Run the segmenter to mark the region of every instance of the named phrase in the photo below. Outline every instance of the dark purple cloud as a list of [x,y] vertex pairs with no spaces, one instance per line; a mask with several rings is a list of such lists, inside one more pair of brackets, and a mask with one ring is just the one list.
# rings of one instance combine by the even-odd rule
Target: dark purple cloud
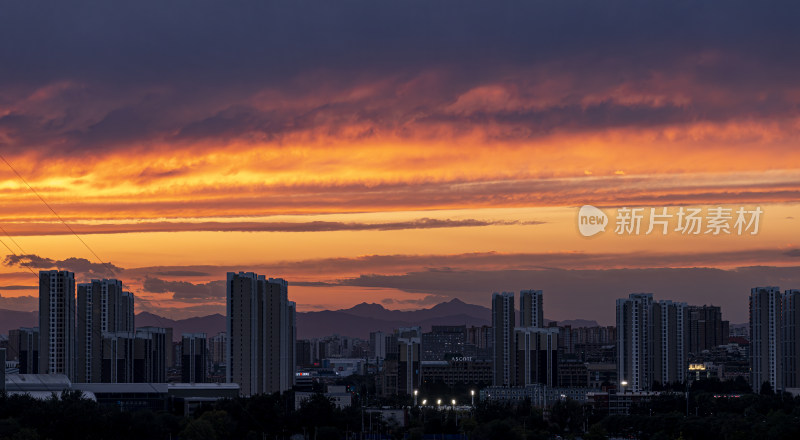
[[71,271],[81,275],[90,276],[95,276],[114,277],[123,269],[111,263],[95,263],[85,258],[71,257],[61,260],[56,260],[32,254],[21,254],[19,255],[6,255],[3,264],[10,267],[26,267],[36,269],[52,269],[57,268]]
[[[69,235],[74,232],[81,235],[92,234],[113,234],[155,232],[205,231],[250,232],[317,232],[340,231],[387,231],[400,230],[521,225],[536,225],[544,223],[540,221],[456,219],[442,219],[422,218],[414,220],[380,223],[341,222],[329,221],[291,222],[141,222],[133,224],[73,224],[68,230],[60,224],[45,224],[30,222],[7,226],[6,230],[15,236]],[[22,266],[48,268],[56,265],[55,261],[34,256],[26,255],[17,256],[11,255],[6,258],[6,265],[18,264]]]
[[[38,296],[27,296],[5,297],[0,293],[0,309],[14,310],[19,311],[32,311],[38,309]],[[6,331],[6,328],[0,328],[0,331]]]
[[225,286],[225,281],[213,281],[206,283],[194,283],[183,281],[167,281],[159,278],[151,277],[146,277],[142,286],[145,291],[153,293],[173,293],[173,300],[190,301],[216,299],[224,299],[226,295]]
[[[10,108],[0,119],[0,151],[23,146],[65,155],[78,150],[107,151],[114,146],[146,148],[150,142],[216,140],[255,134],[266,140],[326,123],[334,129],[355,121],[374,125],[361,135],[369,136],[375,128],[405,130],[404,125],[445,121],[458,127],[495,123],[516,127],[512,136],[539,136],[555,130],[579,130],[749,118],[784,118],[798,115],[798,107],[784,90],[798,85],[800,58],[792,56],[800,42],[795,19],[800,13],[800,5],[785,0],[768,5],[753,2],[621,1],[467,1],[339,2],[313,1],[289,2],[185,0],[167,2],[148,0],[130,3],[95,1],[30,1],[5,3],[0,22],[0,104]],[[482,84],[505,84],[532,103],[548,101],[537,90],[547,79],[568,79],[570,92],[541,108],[453,113],[445,110],[463,93]],[[583,102],[584,97],[628,85],[631,92],[657,92],[653,87],[672,81],[684,82],[673,87],[690,98],[687,103]],[[314,101],[310,98],[382,81],[370,96],[359,102]],[[267,102],[258,108],[247,100],[263,90],[279,90],[288,102],[313,101],[291,109]],[[57,84],[65,85],[35,104],[18,105],[33,92]],[[425,74],[438,78],[427,83],[420,80]]]
[[163,271],[155,272],[155,275],[175,277],[197,277],[210,276],[210,273],[206,272],[189,270],[165,270]]

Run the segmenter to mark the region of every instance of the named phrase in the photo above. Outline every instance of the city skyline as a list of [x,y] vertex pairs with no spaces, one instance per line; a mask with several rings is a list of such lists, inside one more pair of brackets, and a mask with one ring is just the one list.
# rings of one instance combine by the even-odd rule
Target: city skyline
[[[551,321],[593,321],[600,325],[611,325],[615,323],[613,319],[607,322],[599,318],[597,314],[591,314],[586,316],[566,315],[564,319],[554,319],[549,315],[544,315],[542,306],[543,302],[542,290],[535,290],[523,289],[519,291],[520,297],[520,304],[515,306],[514,312],[520,314],[518,324],[523,326],[525,315],[533,313],[535,316],[526,319],[541,320],[540,327]],[[99,278],[79,273],[68,272],[74,276],[77,295],[76,310],[79,306],[81,295],[80,290],[81,286],[89,286],[99,282],[103,284],[110,282],[117,283],[125,301],[124,305],[117,307],[123,307],[128,310],[132,309],[134,300],[139,305],[131,292],[123,291],[123,280]],[[346,311],[350,308],[365,305],[375,304],[388,311],[404,311],[409,312],[426,310],[451,300],[443,298],[442,302],[429,305],[418,305],[407,308],[396,309],[384,303],[371,303],[367,300],[363,301],[352,306],[339,309],[316,309],[306,310],[306,312],[325,311]],[[463,302],[468,305],[477,305],[486,309],[487,313],[491,312],[492,302],[488,300],[488,304],[476,304]],[[694,302],[705,307],[714,307],[721,310],[721,305],[712,303],[710,304]],[[143,313],[152,313],[153,311],[145,307],[144,310],[137,308],[136,314]],[[738,322],[734,320],[727,320],[733,324],[747,324],[747,319],[742,322]],[[155,319],[165,318],[170,319],[169,316],[154,314]],[[222,311],[214,311],[214,314],[225,315],[224,306]],[[746,303],[742,308],[750,314]],[[534,304],[530,305],[531,301],[527,298],[533,298]],[[293,301],[294,307],[297,311],[297,303]],[[83,283],[76,281],[80,279],[85,279]],[[47,271],[42,272],[59,272],[59,270]],[[790,288],[790,292],[798,290]],[[29,311],[36,312],[39,310],[35,309]],[[196,317],[203,317],[207,315],[199,315]],[[41,302],[37,296],[37,303]],[[730,314],[726,310],[726,317]],[[455,297],[451,299],[462,300]],[[119,311],[115,313],[128,313]],[[183,281],[175,281],[180,284]],[[549,294],[548,299],[553,298]],[[191,314],[189,318],[196,316]],[[742,305],[741,300],[738,306]],[[484,297],[488,298],[484,293]]]
[[35,0],[5,2],[0,8],[0,392],[0,438],[377,439],[523,440],[560,438],[800,439],[800,175],[800,3],[654,0],[404,0],[294,1],[140,0],[133,2]]

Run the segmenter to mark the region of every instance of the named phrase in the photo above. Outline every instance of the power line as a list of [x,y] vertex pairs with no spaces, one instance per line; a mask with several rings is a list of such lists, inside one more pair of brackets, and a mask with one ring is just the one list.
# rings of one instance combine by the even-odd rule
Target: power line
[[[103,261],[99,256],[74,230],[54,209],[28,182],[4,156],[0,153],[0,158],[14,173],[27,187],[30,191],[34,193],[37,197],[53,214],[83,245],[106,269],[114,278],[120,279],[117,273],[113,268],[113,266]],[[23,254],[27,254],[15,240],[0,226],[0,230],[2,230],[17,247],[21,250]],[[37,276],[28,265],[27,269]],[[12,251],[6,244],[6,246],[16,257],[16,253]],[[151,312],[154,309],[150,308]]]
[[[102,260],[99,256],[63,219],[53,208],[27,181],[11,164],[1,153],[0,158],[14,173],[37,197],[53,214],[89,251],[115,278],[117,275],[112,266]],[[241,404],[238,399],[233,399],[243,410],[245,414],[251,417],[262,430],[267,431],[259,420],[251,414],[249,410]],[[25,254],[22,249],[5,230],[0,228],[19,249]],[[16,256],[16,254],[4,241],[0,240],[5,247]],[[39,276],[28,266],[26,266],[38,280]],[[160,315],[156,315],[159,319],[164,320]],[[172,341],[164,341],[169,342],[171,351]],[[123,280],[119,280],[121,284]]]
[[18,247],[20,251],[23,255],[27,254],[11,235],[1,226],[0,225],[0,230],[7,236],[12,243],[16,245],[17,249]]
[[[2,243],[15,257],[19,257],[6,243],[6,242],[1,239],[0,238],[0,243]],[[34,272],[30,266],[23,266],[25,267],[30,271],[33,276],[37,278],[38,281],[39,277],[35,272]]]
[[28,182],[13,166],[1,153],[0,158],[16,175],[37,197],[53,214],[89,251],[114,277],[118,276],[111,266],[103,261],[99,256],[72,228],[53,208]]
[[[18,256],[4,241],[0,240],[5,247],[16,257],[18,258],[27,254],[11,235],[0,225],[0,229],[17,248],[21,251],[21,255]],[[32,269],[29,265],[25,266],[38,280],[39,276]]]

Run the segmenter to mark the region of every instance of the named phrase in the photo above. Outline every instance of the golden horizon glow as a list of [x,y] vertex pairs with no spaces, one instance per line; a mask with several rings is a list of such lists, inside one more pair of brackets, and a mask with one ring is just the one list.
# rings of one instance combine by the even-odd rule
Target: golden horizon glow
[[[585,91],[576,77],[550,78],[542,72],[530,72],[539,82],[490,82],[469,87],[445,98],[427,98],[424,93],[448,81],[445,73],[430,72],[408,81],[389,77],[342,89],[324,84],[298,97],[272,89],[256,90],[247,97],[177,112],[164,130],[132,139],[112,137],[107,146],[89,146],[71,151],[65,147],[80,129],[32,141],[38,148],[28,148],[15,132],[0,125],[0,142],[20,147],[2,154],[100,256],[115,265],[144,308],[176,315],[221,309],[220,298],[178,297],[170,286],[148,291],[147,281],[188,282],[198,291],[223,277],[226,270],[257,270],[301,284],[293,288],[301,310],[345,307],[366,299],[404,310],[459,295],[438,284],[395,279],[381,287],[372,278],[438,271],[602,270],[700,268],[727,270],[758,265],[780,268],[797,267],[797,220],[800,216],[800,118],[793,115],[759,118],[748,115],[717,119],[667,118],[663,121],[623,121],[602,125],[584,114],[605,106],[630,107],[632,113],[686,108],[702,104],[723,108],[746,100],[723,90],[704,88],[685,77],[666,79],[658,75],[647,81]],[[575,209],[585,203],[611,210],[619,206],[761,206],[765,212],[760,234],[753,237],[616,237],[612,232],[587,240],[576,232]],[[36,255],[57,263],[74,257],[96,261],[12,171],[0,168],[0,224],[19,246],[8,242],[14,253]],[[58,96],[86,86],[67,82],[44,86],[0,109],[0,116],[25,112],[64,117]],[[13,263],[2,267],[2,299],[34,296],[30,274]],[[86,112],[82,128],[101,122],[107,111]],[[262,130],[260,115],[274,115],[285,124]],[[163,267],[203,273],[189,276],[158,275]],[[237,129],[207,121],[216,116]],[[257,114],[237,114],[239,106]],[[192,134],[197,126],[215,128]],[[315,81],[314,75],[297,81]]]

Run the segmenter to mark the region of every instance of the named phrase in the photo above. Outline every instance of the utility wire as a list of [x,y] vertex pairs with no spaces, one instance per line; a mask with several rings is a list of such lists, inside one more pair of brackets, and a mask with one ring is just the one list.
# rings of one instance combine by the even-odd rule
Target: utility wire
[[[0,229],[7,237],[20,251],[22,255],[17,255],[4,241],[0,240],[5,247],[15,256],[19,258],[27,254],[22,248],[6,230],[0,225]],[[36,277],[38,282],[39,276],[35,271],[33,271],[30,265],[25,265],[26,268]]]
[[27,254],[11,235],[1,226],[0,225],[0,229],[9,239],[20,251],[23,255]]
[[[1,239],[0,238],[0,243],[2,243],[14,256],[19,257],[14,250],[11,249],[6,243],[6,242]],[[31,267],[26,265],[25,267],[30,271],[33,276],[37,278],[37,282],[38,281],[39,277],[32,269]]]
[[28,182],[13,166],[1,153],[0,158],[16,175],[37,197],[53,214],[89,251],[113,276],[117,276],[116,273],[111,266],[103,261],[99,256],[72,228],[53,208]]
[[[112,266],[102,260],[99,256],[73,229],[53,208],[27,181],[1,153],[0,158],[14,173],[37,197],[53,214],[89,251],[114,277],[118,277]],[[264,425],[245,408],[238,399],[233,399],[244,411],[258,426],[262,428],[262,431],[266,431]],[[16,253],[4,242],[0,240],[6,248],[16,256]],[[3,228],[3,232],[22,250],[22,249]],[[28,266],[26,266],[38,280],[39,276]],[[165,318],[153,314],[163,320]],[[171,347],[172,341],[168,341]]]

